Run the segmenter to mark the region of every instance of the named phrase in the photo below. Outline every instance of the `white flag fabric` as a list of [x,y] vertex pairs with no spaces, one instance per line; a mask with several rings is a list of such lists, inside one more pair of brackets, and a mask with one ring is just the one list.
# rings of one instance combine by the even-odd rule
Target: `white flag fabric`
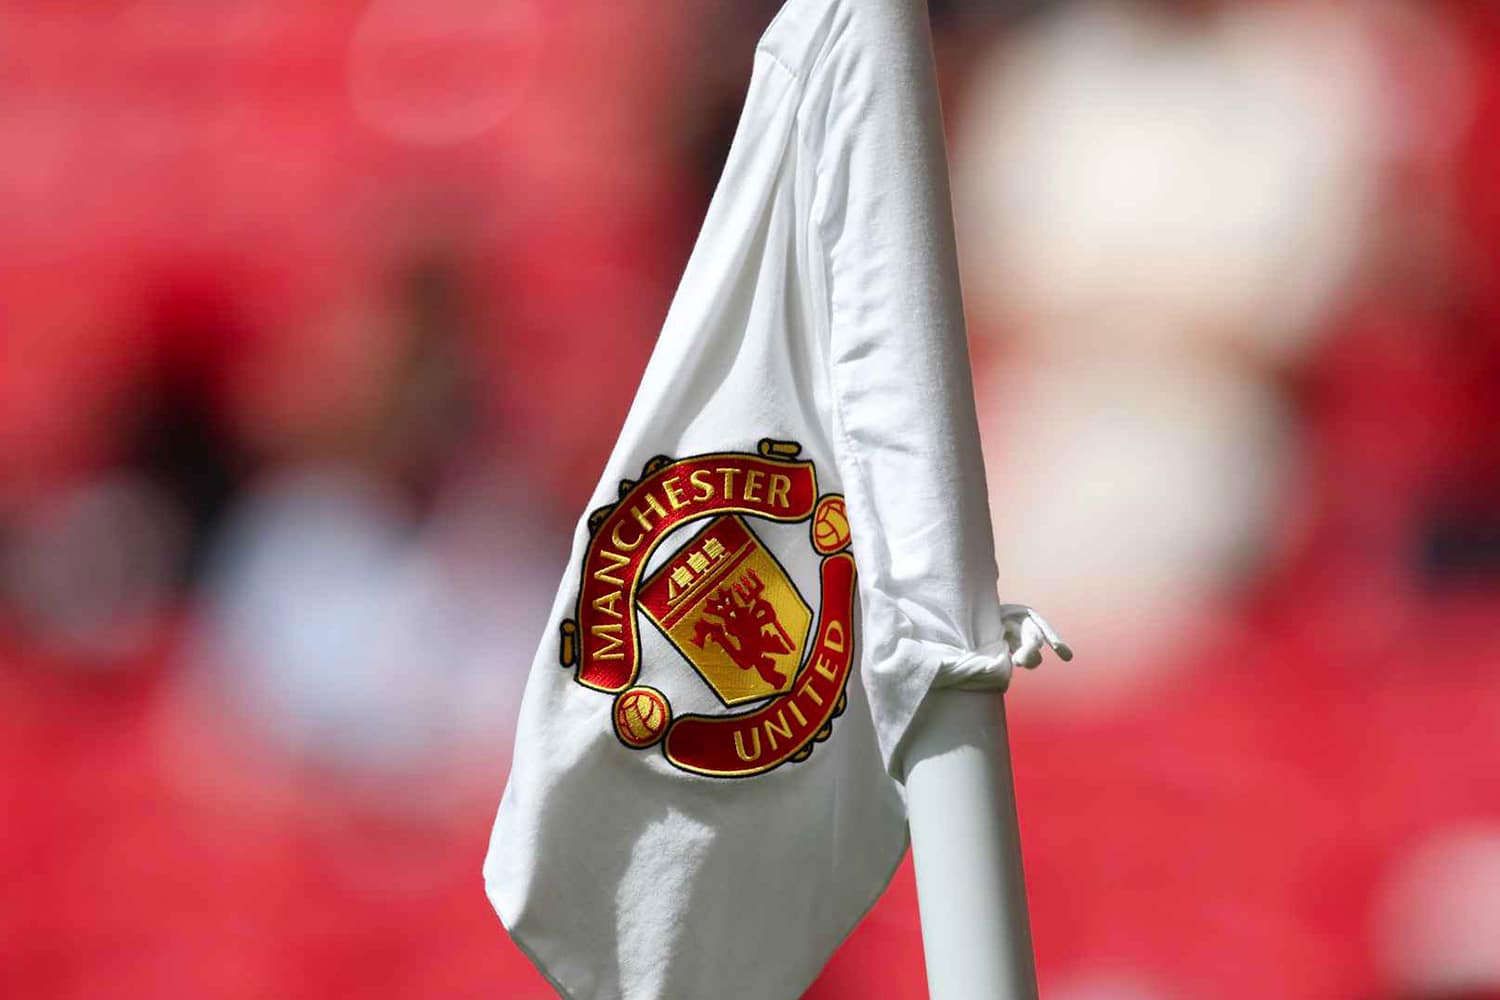
[[901,778],[903,739],[927,692],[938,686],[1003,686],[1010,677],[960,302],[942,135],[925,4],[919,0],[789,0],[760,40],[745,108],[715,197],[633,405],[576,540],[523,700],[513,764],[484,868],[489,895],[510,933],[558,989],[570,997],[785,998],[798,997],[884,888],[907,847]]

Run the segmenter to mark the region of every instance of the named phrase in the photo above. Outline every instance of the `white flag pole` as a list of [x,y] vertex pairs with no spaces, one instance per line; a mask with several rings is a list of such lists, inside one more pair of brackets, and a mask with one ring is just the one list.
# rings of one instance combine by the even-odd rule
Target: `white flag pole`
[[[1036,1000],[1038,995],[1003,696],[995,692],[950,689],[930,692],[907,735],[905,783],[930,997],[934,1000]],[[1021,605],[1002,606],[1011,666],[1036,667],[1048,646],[1066,661],[1073,653],[1038,614]],[[948,195],[934,72],[923,77],[922,107],[934,117],[927,132],[932,205],[947,201]],[[931,53],[926,0],[904,0],[912,5],[911,25],[921,34],[920,45]],[[961,325],[962,306],[955,300],[949,315]],[[982,465],[976,457],[970,474],[982,476]],[[946,242],[952,235],[940,225],[937,237]],[[935,259],[941,267],[948,248]],[[935,211],[952,212],[945,203]]]
[[910,731],[906,780],[910,826],[930,997],[934,1000],[1036,1000],[1037,988],[1003,697],[996,693],[941,691],[932,692]]

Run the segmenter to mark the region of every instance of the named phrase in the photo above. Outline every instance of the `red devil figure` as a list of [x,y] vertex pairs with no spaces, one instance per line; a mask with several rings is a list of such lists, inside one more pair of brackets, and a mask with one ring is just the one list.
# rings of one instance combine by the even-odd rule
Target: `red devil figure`
[[708,599],[705,612],[696,622],[693,643],[702,649],[710,639],[722,647],[740,669],[757,671],[765,682],[778,689],[786,679],[776,666],[773,654],[790,653],[794,647],[791,638],[779,620],[774,605],[762,595],[765,585],[752,568],[747,571],[733,587],[722,587]]

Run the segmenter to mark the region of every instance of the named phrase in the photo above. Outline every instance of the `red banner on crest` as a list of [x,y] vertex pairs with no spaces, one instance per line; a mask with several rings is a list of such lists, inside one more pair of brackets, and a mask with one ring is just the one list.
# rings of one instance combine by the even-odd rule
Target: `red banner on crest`
[[639,674],[640,643],[635,611],[638,585],[654,550],[667,535],[685,523],[729,512],[747,514],[782,522],[797,522],[811,517],[819,496],[812,463],[740,453],[726,453],[691,457],[672,462],[633,485],[596,528],[585,555],[577,612],[578,682],[599,691],[618,693],[631,685]]

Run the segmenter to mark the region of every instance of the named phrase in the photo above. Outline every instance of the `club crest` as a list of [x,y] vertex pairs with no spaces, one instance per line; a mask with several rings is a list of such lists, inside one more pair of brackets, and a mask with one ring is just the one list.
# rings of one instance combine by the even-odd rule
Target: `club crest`
[[[621,482],[619,502],[592,512],[575,617],[561,623],[561,660],[582,686],[614,696],[612,726],[622,745],[639,751],[661,744],[666,759],[682,770],[713,777],[749,777],[809,757],[816,743],[827,739],[846,702],[845,691],[853,663],[855,569],[843,497],[818,493],[814,463],[798,460],[798,443],[767,440],[759,442],[757,453],[724,453],[648,461],[639,480]],[[724,714],[675,716],[662,691],[640,683],[642,622],[659,630],[727,710]],[[807,543],[820,558],[817,611],[757,532],[755,522],[808,523]],[[647,575],[648,564],[662,543],[680,527],[703,524]]]

